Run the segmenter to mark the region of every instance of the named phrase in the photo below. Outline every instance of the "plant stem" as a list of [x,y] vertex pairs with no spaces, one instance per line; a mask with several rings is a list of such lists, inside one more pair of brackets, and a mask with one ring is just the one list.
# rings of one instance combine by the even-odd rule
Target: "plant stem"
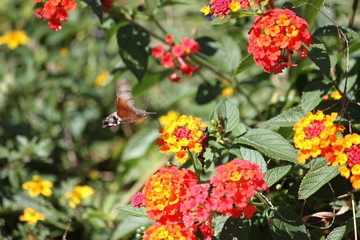
[[351,28],[353,27],[354,21],[356,15],[356,11],[358,6],[359,0],[354,0],[353,2],[351,15],[349,19],[349,22],[348,27]]
[[193,165],[196,175],[198,180],[200,180],[200,173],[196,165],[194,156],[193,156],[192,152],[190,152],[187,148],[187,151],[189,155]]
[[275,210],[275,208],[269,199],[268,199],[260,192],[256,192],[256,195],[255,196],[264,204],[262,205],[268,206],[271,210]]

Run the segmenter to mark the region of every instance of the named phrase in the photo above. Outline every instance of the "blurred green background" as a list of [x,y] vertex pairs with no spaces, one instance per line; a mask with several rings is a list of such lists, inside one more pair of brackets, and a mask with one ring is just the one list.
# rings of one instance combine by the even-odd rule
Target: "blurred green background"
[[[102,24],[85,2],[78,2],[78,8],[73,11],[61,31],[55,32],[45,22],[35,18],[35,4],[28,0],[2,0],[0,7],[0,36],[11,30],[24,30],[30,39],[28,45],[22,45],[12,50],[5,45],[0,46],[0,239],[60,239],[65,234],[68,239],[135,239],[137,228],[151,224],[147,219],[131,217],[119,213],[115,207],[129,203],[132,196],[141,189],[144,182],[150,175],[169,160],[172,156],[160,153],[154,143],[161,127],[158,118],[173,109],[182,114],[200,117],[207,123],[217,102],[226,96],[239,105],[241,119],[250,126],[256,125],[259,120],[266,120],[298,103],[300,93],[307,83],[322,77],[317,73],[310,73],[316,66],[307,59],[303,60],[297,69],[292,69],[292,78],[287,74],[273,76],[263,73],[260,67],[254,66],[235,78],[239,88],[233,89],[234,93],[227,96],[220,92],[231,84],[216,76],[212,70],[203,68],[193,77],[184,79],[179,83],[172,83],[166,77],[170,72],[165,70],[150,55],[148,71],[141,83],[126,68],[119,55],[115,32],[119,25],[106,13]],[[214,27],[209,26],[199,10],[206,1],[188,1],[184,4],[171,5],[172,1],[114,1],[117,10],[135,17],[139,24],[159,35],[164,35],[154,22],[149,19],[149,12],[156,12],[156,19],[167,31],[178,39],[185,37],[211,37],[210,49],[215,49],[215,53],[204,60],[229,76],[246,53],[247,34],[253,19],[244,18],[237,21]],[[109,130],[101,128],[101,120],[115,110],[114,103],[114,81],[121,76],[127,78],[132,86],[137,107],[143,109],[149,104],[147,111],[158,112],[144,121]],[[31,197],[20,187],[24,182],[29,181],[34,174],[54,183],[53,194],[49,197]],[[77,185],[90,185],[96,192],[75,209],[69,207],[63,195]],[[338,23],[347,25],[351,1],[330,1],[333,7],[325,10]],[[46,215],[46,219],[35,226],[28,225],[18,220],[25,207],[30,207]],[[331,49],[338,41],[329,39],[330,53],[333,57],[338,55],[337,49]],[[325,17],[318,15],[317,26],[329,24]],[[104,82],[95,79],[104,71],[110,73]],[[350,64],[352,70],[359,66],[357,61]],[[153,38],[150,47],[160,42]],[[359,18],[355,18],[355,26],[359,26]],[[358,79],[357,74],[352,80],[354,85]],[[159,7],[161,3],[168,3],[167,7]],[[275,1],[280,6],[286,1]]]

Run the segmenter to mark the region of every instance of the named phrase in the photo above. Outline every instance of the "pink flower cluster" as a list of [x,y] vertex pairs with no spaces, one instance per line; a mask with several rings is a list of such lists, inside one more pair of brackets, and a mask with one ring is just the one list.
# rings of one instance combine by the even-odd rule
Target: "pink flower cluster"
[[[144,239],[149,240],[159,239],[163,231],[173,232],[174,239],[183,239],[178,236],[186,237],[184,239],[196,239],[195,232],[200,231],[206,240],[210,240],[215,231],[211,228],[212,219],[215,214],[226,215],[237,217],[245,216],[247,218],[252,217],[256,210],[256,207],[248,204],[249,199],[255,195],[255,191],[261,191],[268,188],[264,179],[264,175],[260,170],[258,165],[247,160],[242,160],[236,159],[224,165],[219,166],[216,170],[216,175],[211,178],[210,183],[204,184],[199,184],[198,180],[192,171],[185,169],[179,169],[175,166],[161,168],[161,169],[148,179],[142,192],[142,204],[146,209],[148,218],[156,221],[155,225],[146,230]],[[139,199],[139,194],[137,194],[135,199]]]
[[168,69],[173,67],[173,74],[168,77],[171,81],[175,82],[179,82],[182,78],[177,74],[177,70],[181,71],[182,75],[191,76],[199,69],[199,66],[193,66],[190,59],[189,54],[192,53],[197,53],[200,51],[200,47],[198,43],[193,39],[189,38],[185,38],[181,40],[182,44],[178,45],[174,45],[174,37],[167,34],[165,40],[169,47],[169,51],[165,52],[165,46],[160,44],[152,49],[152,55],[156,58],[161,58],[161,63],[163,67]]

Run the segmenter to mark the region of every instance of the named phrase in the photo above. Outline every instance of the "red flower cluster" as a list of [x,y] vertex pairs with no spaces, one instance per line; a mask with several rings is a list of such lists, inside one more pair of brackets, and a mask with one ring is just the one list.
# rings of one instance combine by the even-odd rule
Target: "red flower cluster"
[[208,205],[209,209],[220,212],[223,215],[231,215],[235,218],[243,216],[250,219],[256,211],[256,207],[248,204],[248,200],[255,195],[256,190],[260,191],[267,189],[267,185],[264,179],[264,175],[260,170],[259,166],[251,161],[236,159],[224,165],[220,165],[216,170],[216,175],[211,179],[210,183],[212,186],[212,192],[209,198],[209,203]]
[[192,53],[197,53],[200,51],[200,47],[198,43],[193,39],[189,38],[185,38],[181,40],[182,44],[180,45],[173,45],[174,40],[173,36],[166,34],[166,42],[170,49],[168,52],[165,52],[165,46],[160,44],[152,49],[152,55],[156,58],[161,58],[161,63],[165,68],[169,68],[174,67],[174,73],[168,77],[171,81],[175,82],[179,82],[181,79],[181,77],[177,75],[177,70],[179,69],[183,75],[192,76],[194,72],[198,70],[200,66],[193,66],[190,59],[189,54]]
[[[195,174],[192,171],[184,169],[179,170],[176,166],[166,167],[162,168],[147,181],[142,192],[143,198],[142,205],[146,207],[147,214],[149,218],[156,221],[155,225],[146,230],[144,239],[150,240],[159,239],[197,239],[194,234],[199,230],[206,240],[210,240],[215,231],[211,228],[212,218],[216,211],[222,215],[231,215],[234,217],[246,216],[248,218],[252,217],[257,207],[248,204],[249,199],[254,196],[256,190],[264,190],[267,188],[263,173],[259,169],[258,165],[247,160],[240,160],[236,159],[224,165],[220,166],[216,169],[216,175],[211,179],[210,184],[199,184]],[[164,232],[168,235],[163,237]]]
[[248,52],[253,54],[254,60],[257,65],[262,65],[265,72],[278,74],[287,67],[293,67],[297,65],[291,63],[291,55],[296,51],[301,54],[299,60],[307,56],[308,52],[306,48],[302,45],[310,46],[312,43],[311,35],[308,29],[308,23],[303,19],[297,16],[293,11],[286,9],[278,9],[267,12],[256,18],[252,27],[249,32],[250,36],[248,46]]
[[[62,29],[62,24],[61,22],[67,21],[68,13],[68,11],[72,11],[76,9],[77,5],[75,1],[76,0],[48,0],[44,5],[44,6],[37,9],[35,14],[37,18],[41,19],[45,18],[48,19],[48,24],[50,28],[57,31]],[[32,0],[36,3],[40,3],[42,1],[40,0]]]
[[[199,185],[197,185],[198,181],[195,174],[191,171],[184,168],[180,170],[175,166],[161,168],[151,177],[147,181],[142,192],[143,196],[144,196],[142,204],[146,207],[148,218],[156,221],[155,225],[151,227],[145,232],[146,236],[144,239],[154,240],[157,239],[161,239],[157,233],[161,234],[160,228],[171,229],[175,232],[170,236],[176,239],[196,239],[195,234],[199,226],[208,219],[210,213],[206,212],[202,217],[193,217],[193,212],[201,212],[203,211],[200,206],[202,200],[205,200],[208,195],[207,189]],[[205,237],[207,231],[213,234],[210,227],[210,230],[205,227],[206,231],[202,233]],[[199,192],[203,192],[202,196],[193,197]],[[186,227],[186,231],[184,230],[184,223]],[[181,235],[187,238],[180,238]],[[200,230],[205,229],[202,226]],[[208,224],[209,228],[212,224]],[[167,234],[171,234],[169,230]]]

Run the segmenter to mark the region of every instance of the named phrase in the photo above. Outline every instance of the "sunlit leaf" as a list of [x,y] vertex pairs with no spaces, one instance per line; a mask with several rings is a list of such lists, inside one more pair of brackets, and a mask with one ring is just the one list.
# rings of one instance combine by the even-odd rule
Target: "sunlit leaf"
[[265,129],[249,129],[245,134],[237,139],[237,142],[243,144],[248,145],[255,148],[260,152],[272,158],[286,160],[295,163],[297,162],[297,154],[295,148],[288,142],[279,134],[269,130]]
[[255,163],[260,166],[261,171],[264,173],[267,171],[267,166],[265,161],[263,157],[258,151],[251,149],[243,147],[239,148],[232,148],[230,151],[231,154],[235,154],[234,155],[242,160],[249,160],[254,163]]
[[247,54],[249,55],[244,56],[239,64],[236,68],[234,72],[233,76],[235,76],[241,73],[247,69],[251,66],[255,64],[254,59],[253,61],[253,56],[251,54]]
[[291,167],[290,165],[286,166],[283,166],[277,167],[270,169],[265,172],[265,181],[267,182],[267,186],[268,188],[272,186],[274,184],[281,179],[290,171]]
[[239,116],[239,112],[236,106],[233,104],[228,100],[224,100],[218,104],[211,118],[215,120],[218,120],[220,116],[221,117],[223,122],[225,131],[228,132],[236,128],[240,121]]
[[327,166],[327,162],[326,160],[322,160],[318,158],[313,166],[309,171],[304,177],[302,180],[300,185],[298,195],[299,193],[299,199],[304,199],[309,197],[322,187],[324,185],[339,174],[339,171],[337,166],[335,167],[331,166]]
[[143,156],[146,152],[153,144],[155,140],[159,137],[159,134],[157,130],[153,129],[142,129],[144,130],[138,132],[134,135],[132,137],[127,144],[124,149],[124,154],[123,152],[122,159],[125,161]]
[[305,113],[312,111],[322,100],[322,99],[327,93],[331,88],[332,84],[330,83],[327,84],[321,81],[317,81],[311,83],[305,88],[303,93],[302,94],[301,103],[301,107]]
[[266,121],[261,124],[266,126],[281,127],[293,127],[296,122],[300,119],[305,116],[305,114],[303,110],[300,106],[296,106],[285,111],[267,121]]
[[132,206],[131,204],[127,204],[129,205],[121,206],[116,207],[116,209],[123,213],[137,217],[142,217],[146,218],[147,217],[146,212],[146,208],[144,207],[137,208]]

